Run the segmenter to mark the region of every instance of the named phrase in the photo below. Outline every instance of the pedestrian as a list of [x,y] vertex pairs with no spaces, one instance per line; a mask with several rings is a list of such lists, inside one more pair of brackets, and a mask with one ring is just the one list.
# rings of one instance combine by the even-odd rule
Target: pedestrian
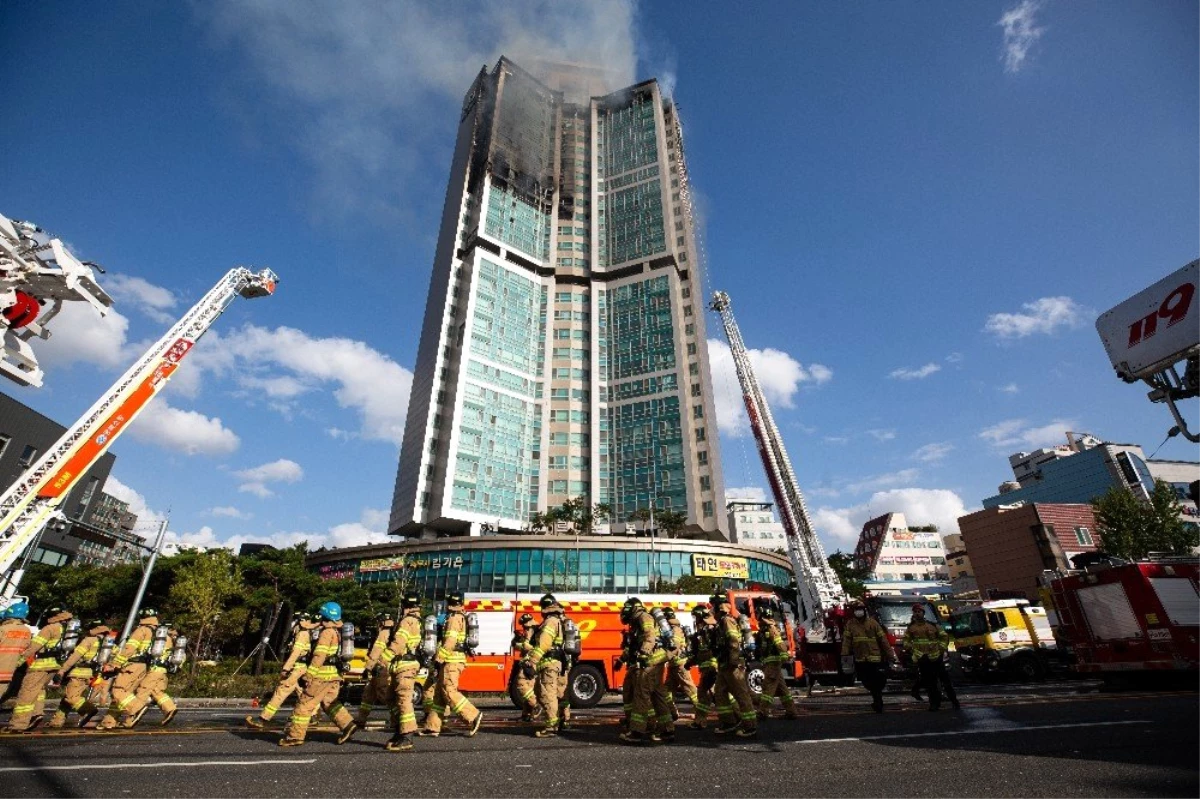
[[[378,624],[377,633],[364,663],[363,674],[366,681],[356,720],[357,727],[364,728],[374,705],[380,703],[390,710],[393,704],[390,696],[391,686],[390,663],[393,656],[390,647],[396,622],[391,613],[383,612],[377,615],[376,620]],[[391,725],[395,729],[394,718]]]
[[783,674],[783,668],[790,660],[785,637],[775,617],[775,609],[767,602],[757,602],[755,607],[759,621],[758,640],[756,648],[764,673],[763,687],[759,697],[758,719],[769,719],[774,700],[777,696],[781,701],[787,719],[797,719],[798,715],[794,700],[786,684]]
[[270,723],[291,694],[300,692],[300,682],[307,672],[307,663],[319,625],[312,615],[306,612],[296,612],[293,617],[288,646],[288,655],[281,668],[280,679],[271,697],[264,706],[259,716],[248,715],[245,719],[245,723],[252,728],[262,730]]
[[157,631],[149,652],[149,659],[147,672],[137,686],[133,700],[126,708],[126,716],[122,723],[125,728],[134,728],[149,708],[152,703],[157,705],[164,714],[159,726],[167,726],[174,718],[178,712],[178,708],[167,691],[169,679],[168,675],[171,670],[171,657],[179,633],[164,622],[161,626],[167,628],[165,635],[160,636]]
[[392,656],[389,669],[392,682],[390,693],[393,704],[393,716],[396,720],[395,732],[386,745],[387,751],[409,751],[414,748],[413,735],[418,730],[413,702],[416,680],[420,667],[420,651],[422,640],[421,599],[417,593],[409,592],[402,597],[401,604],[402,615],[391,640],[389,650]]
[[715,613],[717,624],[713,631],[713,651],[718,663],[717,677],[714,686],[714,693],[720,725],[713,731],[718,734],[736,733],[738,737],[749,738],[757,735],[757,716],[748,682],[743,647],[743,636],[737,620],[732,614],[732,608],[728,595],[720,594],[712,596],[710,603]]
[[529,613],[522,613],[518,620],[519,627],[514,633],[511,646],[514,656],[514,665],[512,672],[515,694],[520,697],[523,709],[520,721],[531,722],[540,712],[536,695],[536,678],[525,677],[525,672],[520,663],[532,648],[532,639],[536,629],[533,615]]
[[956,710],[960,707],[958,700],[944,663],[944,657],[948,648],[948,634],[941,628],[925,619],[925,609],[923,603],[915,603],[912,608],[912,618],[906,630],[903,645],[917,665],[919,685],[923,685],[929,696],[929,711],[936,711],[940,708],[943,685],[947,690],[947,697]]
[[102,676],[112,681],[109,688],[110,700],[107,716],[95,727],[99,731],[108,731],[116,728],[120,718],[135,698],[137,685],[146,674],[148,667],[149,651],[159,625],[158,612],[152,608],[145,608],[139,611],[139,622],[121,648],[102,669]]
[[0,615],[0,704],[15,694],[26,669],[26,665],[21,656],[29,645],[32,636],[32,632],[26,622],[29,609],[27,603],[19,600],[8,606]]
[[350,714],[338,699],[341,686],[340,655],[343,624],[341,604],[332,601],[322,604],[319,611],[320,631],[311,653],[306,674],[302,682],[302,692],[279,744],[282,748],[304,744],[309,725],[313,717],[322,710],[332,719],[339,730],[338,745],[346,743],[358,728]]
[[544,711],[546,718],[543,727],[535,732],[535,736],[541,738],[555,736],[559,731],[560,718],[559,714],[560,686],[565,656],[563,650],[563,609],[553,594],[548,593],[539,600],[542,620],[532,638],[532,646],[523,659],[521,665],[524,677],[530,678],[531,674],[535,676],[537,701]]
[[673,609],[668,606],[663,608],[663,613],[671,627],[674,650],[669,653],[666,668],[666,694],[673,720],[679,720],[679,715],[675,702],[675,693],[682,693],[688,700],[694,709],[698,701],[697,688],[692,678],[688,662],[688,641],[687,636]]
[[855,600],[850,604],[851,616],[844,626],[841,652],[843,659],[852,658],[854,670],[860,681],[872,697],[872,709],[879,714],[883,712],[882,692],[887,680],[886,664],[894,661],[895,657],[884,630],[878,622],[868,616],[865,606],[860,600]]
[[111,630],[102,619],[95,619],[86,624],[86,633],[56,672],[55,682],[63,685],[64,696],[47,726],[51,729],[60,729],[64,727],[70,713],[77,713],[80,717],[79,727],[83,728],[98,711],[98,707],[88,700],[90,687],[99,667],[98,661],[102,644]]
[[675,740],[674,727],[664,683],[665,666],[668,656],[660,638],[657,624],[649,612],[637,597],[626,600],[621,612],[621,620],[629,624],[633,637],[631,648],[636,660],[629,666],[634,672],[634,689],[633,706],[628,730],[620,734],[620,739],[628,743],[671,742]]
[[448,594],[446,602],[447,616],[439,637],[440,641],[434,661],[437,666],[437,676],[434,686],[434,692],[427,710],[424,726],[417,734],[421,736],[436,737],[441,733],[444,715],[448,712],[458,714],[469,727],[465,737],[473,737],[479,730],[482,720],[482,714],[458,688],[460,677],[466,666],[467,649],[466,645],[467,619],[463,611],[464,595],[458,591]]
[[73,617],[72,613],[60,607],[52,607],[46,611],[46,622],[32,638],[20,658],[28,663],[27,669],[18,691],[12,717],[4,732],[17,733],[30,731],[41,721],[47,686],[57,673],[61,659],[66,659],[66,655],[61,655],[61,647],[67,624]]
[[713,690],[716,680],[718,665],[712,650],[711,640],[716,621],[707,605],[697,604],[691,611],[695,624],[694,629],[689,638],[689,656],[686,665],[698,667],[700,680],[697,686],[697,700],[694,706],[695,712],[690,726],[694,729],[704,729],[708,714],[713,704]]

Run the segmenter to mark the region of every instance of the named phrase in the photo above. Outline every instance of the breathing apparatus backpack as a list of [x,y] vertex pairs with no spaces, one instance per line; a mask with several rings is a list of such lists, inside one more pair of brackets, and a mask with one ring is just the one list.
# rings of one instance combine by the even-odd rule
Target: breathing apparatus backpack
[[80,637],[81,623],[78,619],[72,618],[66,623],[64,632],[56,647],[55,656],[59,663],[64,662],[79,643]]
[[187,654],[186,648],[188,643],[188,636],[180,635],[175,638],[174,645],[166,661],[166,667],[169,673],[175,674],[186,662]]
[[650,614],[657,625],[659,646],[669,652],[673,652],[676,648],[674,638],[673,631],[666,617],[661,608],[655,608],[651,609]]
[[562,622],[563,626],[562,635],[563,640],[562,647],[564,654],[568,660],[576,660],[582,655],[582,644],[579,627],[572,619],[564,616]]

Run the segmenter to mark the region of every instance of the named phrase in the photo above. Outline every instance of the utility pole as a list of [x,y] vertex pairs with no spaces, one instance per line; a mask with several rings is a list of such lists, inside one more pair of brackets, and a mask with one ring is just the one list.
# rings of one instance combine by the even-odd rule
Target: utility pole
[[118,644],[123,643],[130,635],[155,563],[162,546],[168,524],[169,516],[161,520],[155,543],[153,547],[135,598],[121,635],[118,640]]

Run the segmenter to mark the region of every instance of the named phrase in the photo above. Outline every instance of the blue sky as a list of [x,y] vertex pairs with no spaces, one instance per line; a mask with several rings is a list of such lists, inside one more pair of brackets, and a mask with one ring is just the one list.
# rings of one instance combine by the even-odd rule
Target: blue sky
[[[4,215],[35,221],[105,268],[118,311],[104,320],[66,312],[45,352],[46,388],[0,387],[64,424],[85,410],[148,342],[233,265],[272,266],[283,279],[275,298],[233,304],[155,405],[117,445],[116,492],[151,515],[169,511],[176,540],[205,544],[254,540],[344,545],[378,540],[386,520],[459,104],[475,72],[500,56],[570,56],[606,64],[633,81],[657,76],[675,96],[685,127],[685,146],[704,227],[709,289],[728,290],[822,536],[830,548],[851,546],[864,519],[894,510],[947,528],[1009,477],[1008,453],[1062,442],[1066,429],[1156,449],[1171,423],[1167,411],[1114,377],[1093,325],[1095,316],[1200,254],[1197,5],[1193,2],[1120,3],[1006,2],[759,3],[752,14],[719,2],[669,3],[0,3],[0,69],[6,77],[6,123],[0,130]],[[753,492],[765,486],[722,341],[710,344],[721,403],[725,483]],[[1177,437],[1157,456],[1195,460],[1197,449]]]

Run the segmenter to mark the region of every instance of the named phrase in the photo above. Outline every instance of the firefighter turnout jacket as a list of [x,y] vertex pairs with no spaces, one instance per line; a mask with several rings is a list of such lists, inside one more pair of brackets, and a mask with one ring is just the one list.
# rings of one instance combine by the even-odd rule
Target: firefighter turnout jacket
[[885,631],[879,623],[872,618],[860,619],[852,617],[847,621],[843,630],[842,655],[853,655],[855,661],[879,663],[886,658],[890,660],[893,656]]
[[903,641],[904,648],[914,658],[940,659],[948,647],[948,635],[943,629],[928,621],[923,620],[911,622],[907,627]]

